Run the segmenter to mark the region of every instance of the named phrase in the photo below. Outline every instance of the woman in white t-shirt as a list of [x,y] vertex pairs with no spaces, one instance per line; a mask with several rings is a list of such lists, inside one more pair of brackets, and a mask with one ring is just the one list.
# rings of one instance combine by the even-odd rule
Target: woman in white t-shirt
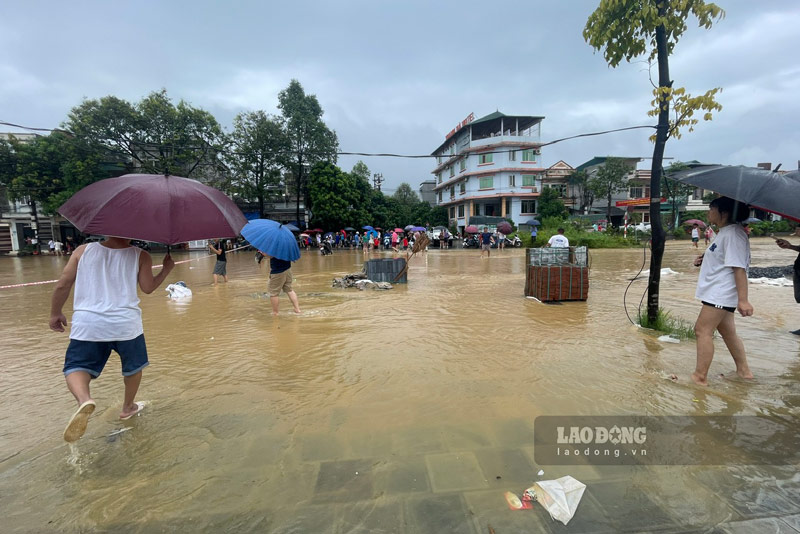
[[695,325],[697,341],[697,358],[696,369],[692,376],[693,381],[700,385],[707,385],[707,376],[714,354],[713,334],[715,330],[720,333],[736,365],[736,372],[741,378],[752,379],[753,377],[748,365],[744,346],[735,329],[734,313],[737,309],[745,317],[753,315],[753,307],[748,300],[748,286],[747,273],[750,261],[750,247],[748,237],[740,223],[748,217],[750,211],[746,205],[726,197],[720,197],[710,202],[708,216],[709,224],[716,224],[720,229],[711,246],[694,263],[701,266],[695,297],[703,304]]

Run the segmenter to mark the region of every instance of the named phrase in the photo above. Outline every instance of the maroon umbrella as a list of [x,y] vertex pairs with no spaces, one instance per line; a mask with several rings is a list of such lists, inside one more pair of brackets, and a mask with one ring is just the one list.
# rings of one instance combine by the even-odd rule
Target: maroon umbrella
[[465,232],[470,233],[479,233],[479,230],[477,226],[473,225],[469,225],[465,228]]
[[497,226],[497,230],[502,233],[506,235],[510,234],[513,230],[511,224],[505,221],[501,221]]
[[195,240],[236,237],[247,221],[238,207],[223,193],[196,180],[174,176],[138,174],[130,174],[96,182],[80,190],[59,208],[58,212],[84,233],[148,241],[170,245]]

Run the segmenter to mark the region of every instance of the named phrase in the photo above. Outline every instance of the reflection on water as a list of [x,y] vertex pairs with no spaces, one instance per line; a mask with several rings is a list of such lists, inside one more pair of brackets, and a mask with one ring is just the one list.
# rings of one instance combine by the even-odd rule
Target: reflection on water
[[[642,250],[593,250],[589,301],[548,305],[524,298],[524,250],[509,250],[482,260],[477,250],[436,250],[412,259],[408,283],[385,292],[331,289],[332,278],[360,269],[364,255],[346,250],[327,257],[307,251],[293,269],[303,315],[295,316],[283,295],[280,316],[272,318],[266,292],[266,264],[258,266],[249,252],[229,255],[229,283],[212,286],[212,261],[194,253],[175,258],[197,260],[176,266],[167,283],[184,280],[194,296],[186,301],[170,301],[162,287],[141,302],[150,359],[138,398],[152,402],[143,415],[122,423],[117,419],[122,393],[119,362],[112,359],[92,391],[98,406],[85,436],[72,451],[61,440],[61,431],[74,407],[60,374],[67,338],[47,330],[51,284],[0,291],[3,339],[0,399],[0,502],[7,531],[98,531],[486,532],[486,525],[536,525],[543,513],[509,512],[501,496],[506,489],[519,493],[537,480],[571,474],[590,487],[577,517],[616,530],[620,524],[678,528],[791,509],[800,492],[792,467],[753,468],[536,466],[533,462],[533,419],[539,415],[751,415],[794,422],[800,408],[798,338],[785,333],[800,324],[800,314],[788,288],[750,286],[756,316],[736,321],[757,378],[752,384],[716,378],[707,391],[685,383],[694,363],[694,343],[666,344],[627,321],[622,292],[641,267]],[[664,264],[678,273],[662,278],[661,303],[675,315],[692,322],[699,309],[693,298],[697,269],[690,265],[695,252],[685,243],[669,243]],[[57,278],[66,258],[0,258],[0,285]],[[754,265],[790,264],[793,258],[770,242],[753,239]],[[726,350],[719,340],[711,376],[734,370]],[[627,295],[629,314],[634,315],[646,283],[640,280]],[[664,378],[676,370],[685,379],[676,385]],[[763,445],[778,451],[789,444],[774,440]],[[632,497],[631,487],[649,498]]]

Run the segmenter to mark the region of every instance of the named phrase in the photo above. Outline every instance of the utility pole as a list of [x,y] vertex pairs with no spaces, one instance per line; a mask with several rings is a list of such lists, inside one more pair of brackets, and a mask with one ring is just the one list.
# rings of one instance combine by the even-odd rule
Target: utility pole
[[373,183],[374,189],[375,189],[379,191],[381,190],[381,185],[384,181],[383,177],[381,173],[375,173],[373,176]]

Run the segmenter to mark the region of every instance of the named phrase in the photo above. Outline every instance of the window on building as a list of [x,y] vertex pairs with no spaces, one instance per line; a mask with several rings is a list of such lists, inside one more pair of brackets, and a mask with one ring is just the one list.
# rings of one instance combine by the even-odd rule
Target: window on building
[[535,162],[538,151],[539,150],[533,149],[529,149],[527,150],[523,150],[522,153],[522,161],[525,162]]
[[443,194],[441,190],[438,193],[438,200],[440,204],[442,202]]
[[464,209],[464,205],[462,204],[458,206],[458,216],[459,218],[464,217],[465,210]]
[[522,175],[522,186],[524,187],[535,186],[536,184],[536,175]]
[[479,164],[485,164],[492,163],[493,161],[493,156],[492,152],[487,154],[480,154],[479,157]]
[[491,189],[494,187],[493,184],[494,177],[493,176],[489,176],[487,177],[481,177],[480,180],[480,189]]
[[437,173],[436,176],[438,185],[442,183],[442,178],[441,173]]
[[451,165],[449,169],[449,175],[450,177],[454,177],[455,173],[455,169],[453,165]]
[[465,194],[465,182],[461,182],[459,185],[459,193],[461,194]]
[[455,207],[450,207],[449,211],[449,215],[451,219],[455,218]]
[[476,216],[480,216],[481,214],[481,205],[479,204],[474,204],[474,215]]
[[629,188],[629,198],[637,199],[640,198],[644,198],[644,187],[642,186],[634,186]]
[[509,178],[509,187],[515,187],[515,175],[510,175]]
[[509,157],[508,155],[509,161],[516,161],[516,151],[513,151],[513,150],[509,152]]
[[506,206],[505,210],[506,216],[506,217],[510,217],[511,211],[512,202],[511,199],[507,199],[505,200]]
[[567,184],[561,184],[556,183],[552,184],[548,184],[547,187],[553,189],[557,191],[559,195],[559,197],[563,197],[562,198],[567,196]]
[[536,214],[536,200],[521,200],[521,214]]
[[459,167],[460,172],[462,172],[466,170],[466,158],[463,158],[460,160]]
[[455,186],[451,186],[450,189],[450,197],[453,198],[454,198],[455,194]]

